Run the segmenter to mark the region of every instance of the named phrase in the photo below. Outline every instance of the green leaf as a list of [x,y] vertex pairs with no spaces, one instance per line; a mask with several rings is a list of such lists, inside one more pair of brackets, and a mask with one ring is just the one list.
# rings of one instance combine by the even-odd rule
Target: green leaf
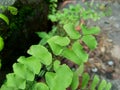
[[54,43],[60,45],[61,46],[65,46],[69,45],[70,41],[68,37],[65,37],[55,36],[54,39],[55,40]]
[[45,76],[46,82],[49,87],[50,88],[54,87],[54,82],[56,75],[55,73],[51,72],[46,72]]
[[8,9],[12,15],[17,15],[18,11],[17,8],[16,8],[12,6],[8,6]]
[[86,35],[82,37],[83,42],[92,50],[96,48],[97,46],[97,42],[94,36],[90,35]]
[[79,82],[79,76],[81,76],[84,71],[84,64],[81,64],[74,73],[73,78],[71,85],[72,90],[76,90],[78,88]]
[[97,90],[95,89],[100,80],[98,76],[96,74],[93,79],[92,83],[90,87],[91,90]]
[[87,34],[96,34],[100,33],[100,28],[97,26],[93,27],[92,27],[87,30],[89,31],[85,33]]
[[[67,88],[71,83],[72,82],[73,74],[73,73],[69,67],[65,64],[61,65],[61,66],[56,72],[58,79],[61,79],[57,81],[59,82],[60,81],[63,85],[63,87]],[[63,77],[64,75],[64,79]]]
[[52,4],[54,1],[54,3],[59,1],[57,0],[49,0]]
[[2,37],[0,35],[0,50],[1,52],[4,47],[4,41]]
[[0,13],[0,18],[3,20],[9,25],[9,21],[8,17],[3,14]]
[[38,74],[40,71],[41,67],[41,63],[38,61],[40,60],[32,56],[27,58],[23,57],[25,56],[20,56],[22,57],[18,58],[18,62],[25,65],[27,68],[28,69],[34,73],[34,74]]
[[55,84],[54,86],[55,82],[54,83],[56,75],[56,74],[52,72],[47,72],[45,75],[46,82],[50,89],[51,90],[53,89],[51,88],[55,88]]
[[107,83],[106,88],[105,86],[105,90],[111,90],[112,84],[111,83]]
[[60,55],[62,52],[64,48],[65,47],[59,46],[61,45],[56,44],[53,42],[48,42],[50,47],[51,48],[53,53],[56,55]]
[[5,11],[6,9],[7,8],[3,5],[0,5],[0,13]]
[[41,38],[49,38],[49,35],[45,32],[37,32],[37,35]]
[[48,40],[48,44],[50,41],[50,43],[54,43],[60,45],[61,46],[65,46],[69,45],[70,41],[68,37],[55,36],[51,38]]
[[56,73],[51,72],[47,72],[45,75],[46,82],[50,89],[51,90],[66,90],[66,88],[70,85],[72,81],[73,73],[70,68],[66,65],[64,64],[65,65],[61,65],[59,69],[57,69]]
[[48,86],[44,83],[40,82],[41,83],[35,83],[35,84],[32,90],[49,90]]
[[0,89],[1,90],[17,90],[13,87],[9,87],[5,84],[3,84]]
[[[25,89],[26,86],[26,80],[19,77],[13,73],[10,74],[7,74],[7,81],[6,84],[9,87],[17,88],[15,90],[19,90],[19,89]],[[14,89],[13,89],[14,90]]]
[[67,48],[62,51],[61,55],[69,60],[70,60],[75,63],[79,65],[83,63],[84,62],[86,62],[88,58],[88,54],[83,50],[83,48],[77,40],[73,45],[72,47],[72,51],[71,49],[67,49]]
[[47,45],[47,40],[49,39],[46,38],[44,38],[38,43],[44,46],[46,43]]
[[35,74],[32,74],[34,73],[27,69],[28,68],[24,65],[19,63],[15,63],[13,66],[14,73],[21,78],[26,80],[33,81],[35,76]]
[[65,46],[69,45],[70,41],[68,37],[65,37],[55,36],[51,38],[47,41],[52,50],[55,55],[60,55],[62,52],[64,48],[64,46]]
[[72,81],[71,86],[72,90],[76,90],[78,88],[79,82],[79,77],[77,73],[75,73],[74,72]]
[[82,76],[82,89],[85,89],[87,87],[90,77],[88,74],[89,73],[84,73]]
[[102,80],[102,81],[98,87],[98,90],[104,90],[107,84],[106,80]]
[[97,34],[100,32],[100,28],[96,26],[89,28],[88,29],[85,25],[81,25],[82,30],[83,34],[84,35]]
[[60,66],[60,61],[56,60],[55,60],[53,64],[54,70],[54,71],[58,71],[57,70]]
[[63,27],[68,35],[68,37],[69,35],[71,39],[79,39],[81,35],[80,34],[79,32],[75,30],[75,28],[74,24],[70,23],[67,24],[66,23]]
[[46,65],[50,65],[52,62],[52,57],[51,53],[47,50],[48,49],[41,45],[32,45],[28,51],[28,54],[32,55],[40,60],[40,62]]
[[72,51],[74,50],[72,50],[65,48],[67,49],[64,49],[62,53],[61,54],[61,55],[69,60],[70,60],[75,63],[79,65],[83,62],[83,61],[79,59],[79,57]]
[[58,31],[58,27],[54,26],[52,26],[52,30],[47,34],[50,35],[52,37],[53,36],[57,33],[55,32]]
[[81,46],[79,41],[76,41],[73,45],[72,47],[73,51],[79,58],[82,62],[86,62],[88,59],[88,55],[83,49],[82,44]]
[[84,64],[82,64],[77,68],[78,69],[74,72],[78,74],[78,76],[81,76],[83,74],[84,70]]
[[52,22],[56,22],[57,21],[57,17],[54,15],[48,15],[48,17]]
[[48,42],[46,41],[50,38],[50,34],[49,36],[46,32],[37,32],[37,35],[41,38],[43,39],[40,41],[41,46],[42,45],[44,45]]

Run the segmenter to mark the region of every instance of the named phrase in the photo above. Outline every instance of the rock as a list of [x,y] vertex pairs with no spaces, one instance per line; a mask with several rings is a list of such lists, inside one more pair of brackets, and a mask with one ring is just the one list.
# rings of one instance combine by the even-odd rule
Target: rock
[[[7,6],[13,5],[14,4],[16,0],[0,0],[0,5]],[[1,14],[4,10],[3,11],[0,7],[0,12]]]
[[111,51],[112,56],[118,59],[120,59],[120,46],[118,45],[114,45],[112,50]]
[[113,80],[109,81],[112,83],[112,89],[110,90],[120,90],[120,80]]
[[109,34],[110,39],[112,39],[114,44],[120,45],[120,29],[118,32],[118,29],[114,28],[115,29],[117,30],[110,33]]
[[93,73],[99,72],[97,71],[99,70],[95,67],[91,69]]
[[111,60],[107,62],[109,66],[113,66],[114,64],[115,63]]
[[9,6],[14,4],[16,0],[0,0],[0,4],[5,6]]

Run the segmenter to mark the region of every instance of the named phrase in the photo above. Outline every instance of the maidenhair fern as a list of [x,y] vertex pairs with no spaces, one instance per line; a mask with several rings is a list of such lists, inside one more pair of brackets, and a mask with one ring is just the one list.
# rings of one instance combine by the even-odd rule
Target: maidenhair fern
[[[100,80],[100,78],[95,75],[92,79],[88,73],[84,72],[84,63],[88,61],[89,55],[85,50],[83,44],[80,42],[84,42],[89,49],[92,50],[96,48],[97,46],[97,42],[94,36],[94,34],[98,34],[100,31],[99,27],[91,27],[89,28],[80,22],[79,26],[81,27],[81,31],[80,32],[76,30],[75,31],[76,23],[82,18],[84,19],[93,18],[97,19],[97,15],[96,17],[92,17],[86,14],[89,14],[93,16],[96,15],[92,11],[88,10],[90,11],[85,10],[82,6],[75,6],[77,7],[71,6],[70,5],[70,9],[64,9],[63,12],[52,13],[49,17],[52,21],[59,21],[59,23],[52,31],[48,33],[44,32],[39,32],[37,33],[42,39],[39,44],[35,45],[33,45],[29,48],[27,52],[30,56],[28,57],[22,56],[18,58],[16,63],[13,64],[13,73],[7,74],[5,83],[2,85],[1,90],[67,90],[65,89],[69,88],[72,90],[97,90],[110,90],[111,86],[111,84],[104,80]],[[60,63],[61,59],[64,59],[72,61],[74,64],[78,66],[78,68],[71,69],[68,65]],[[66,34],[62,35],[58,32],[61,31]],[[36,80],[36,78],[39,78],[39,81]],[[49,1],[53,3],[52,0]],[[74,18],[75,15],[79,15],[75,17]],[[59,27],[61,28],[56,28]]]
[[81,35],[80,34],[79,32],[75,30],[75,27],[73,23],[68,23],[64,25],[64,29],[65,31],[71,39],[79,39]]
[[93,79],[92,83],[90,87],[91,90],[95,90],[96,87],[100,80],[98,76],[95,75]]

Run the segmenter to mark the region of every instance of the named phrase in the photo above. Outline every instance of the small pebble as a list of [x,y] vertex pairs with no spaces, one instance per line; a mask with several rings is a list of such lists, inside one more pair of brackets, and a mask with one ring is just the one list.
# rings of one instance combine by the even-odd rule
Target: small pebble
[[105,51],[105,47],[102,47],[100,48],[102,53],[106,52]]
[[95,66],[93,69],[92,67],[92,72],[96,73],[98,70]]
[[113,61],[108,61],[108,65],[112,66],[114,63]]

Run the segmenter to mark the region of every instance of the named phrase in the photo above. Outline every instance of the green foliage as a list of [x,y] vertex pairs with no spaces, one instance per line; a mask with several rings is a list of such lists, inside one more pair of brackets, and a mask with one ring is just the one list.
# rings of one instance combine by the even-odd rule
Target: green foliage
[[[17,8],[13,7],[14,6],[4,5],[5,4],[4,1],[6,0],[1,0],[0,3],[0,20],[1,18],[4,22],[5,21],[6,24],[9,25],[9,19],[8,18],[5,14],[1,13],[6,11],[6,10],[10,11],[11,14],[16,15],[17,13]],[[4,47],[4,42],[3,38],[5,38],[0,36],[0,50],[1,52]],[[0,69],[2,65],[1,62],[1,58],[0,60]],[[12,4],[14,1],[11,1]],[[10,1],[9,0],[9,2],[10,2]],[[3,4],[3,5],[2,6],[2,4]],[[1,34],[1,33],[0,32],[0,34]]]
[[88,54],[83,50],[83,48],[77,40],[72,46],[72,50],[71,48],[67,48],[64,50],[63,51],[61,54],[62,56],[70,60],[79,65],[80,65],[85,62],[86,62],[88,58]]
[[47,41],[50,46],[52,50],[55,55],[60,55],[62,52],[65,46],[67,46],[70,42],[69,38],[67,37],[53,36],[55,37],[52,37]]
[[9,25],[9,21],[8,17],[4,14],[1,13],[4,12],[6,10],[11,11],[9,12],[13,15],[17,15],[18,10],[17,12],[17,10],[18,9],[13,6],[5,6],[0,4],[0,9],[2,9],[2,11],[0,13],[0,18],[5,21],[7,25]]
[[78,33],[75,29],[75,27],[73,23],[69,23],[64,25],[64,29],[68,35],[71,39],[79,39],[81,35],[80,36],[79,31]]
[[81,25],[83,35],[98,34],[100,32],[100,28],[96,26],[88,28],[84,25]]
[[77,74],[75,73],[74,72],[73,77],[71,85],[71,89],[73,90],[76,90],[79,84],[79,78]]
[[95,75],[93,79],[92,83],[90,87],[91,90],[95,90],[96,87],[100,80],[98,76]]
[[2,37],[0,35],[0,50],[1,52],[4,47],[4,42]]
[[[16,76],[18,76],[23,79],[25,79],[29,81],[33,81],[34,79],[34,73],[32,72],[28,69],[26,68],[28,67],[23,64],[19,63],[15,63],[13,66],[13,70]],[[22,73],[22,74],[21,75],[21,73]]]
[[[66,90],[67,87],[71,84],[72,80],[73,74],[71,70],[67,65],[63,64],[64,65],[60,65],[56,70],[55,68],[55,73],[51,72],[47,72],[45,75],[46,82],[48,85],[50,89],[51,90]],[[64,75],[64,79],[63,77]]]
[[37,83],[33,86],[32,90],[49,90],[49,88],[45,83],[39,82],[41,83]]
[[49,0],[50,6],[49,4],[49,9],[50,13],[49,11],[50,14],[55,14],[57,6],[57,4],[58,0]]
[[84,73],[82,76],[82,89],[85,89],[87,86],[88,82],[90,78],[91,77],[87,74],[89,73]]
[[[16,9],[14,9],[14,7],[13,8],[11,8],[12,10],[11,10],[14,14],[16,14],[16,12],[17,12],[17,16],[16,15],[11,15],[10,17],[12,18],[10,19],[11,21],[10,21],[10,25],[9,26],[12,32],[15,30],[16,32],[17,30],[19,31],[21,29],[23,28],[23,24],[26,22],[26,18],[27,16],[33,17],[34,14],[35,14],[34,10],[33,10],[33,7],[30,7],[29,5],[16,6],[19,8],[19,11],[16,11]],[[11,6],[8,6],[11,7]],[[16,11],[16,12],[15,12]]]
[[[97,44],[97,42],[94,36],[90,35],[85,35],[87,36],[83,36],[82,39],[85,44],[92,50],[96,48]],[[92,43],[91,44],[91,42],[92,42]]]
[[46,65],[50,65],[52,61],[52,56],[50,52],[49,54],[49,52],[46,48],[41,45],[32,45],[28,51],[28,55],[29,54],[35,57],[40,60],[40,62]]
[[0,18],[6,22],[8,24],[9,24],[9,20],[8,17],[1,13],[0,14]]
[[82,76],[82,75],[84,71],[84,64],[82,64],[76,69],[77,70],[73,72],[73,79],[71,84],[71,88],[72,90],[76,90],[78,87],[80,83],[79,81],[79,77]]
[[[81,18],[87,20],[88,19],[92,19],[96,21],[97,20],[101,18],[99,17],[103,16],[99,13],[96,13],[96,11],[91,9],[91,8],[88,7],[89,8],[85,8],[78,4],[79,5],[71,5],[70,4],[69,9],[64,8],[62,11],[56,11],[58,12],[54,14],[50,14],[48,17],[50,20],[54,22],[59,21],[60,24],[65,24],[66,22],[66,24],[71,22],[75,24],[78,22],[79,22],[79,21]],[[86,7],[88,6],[84,6]]]
[[[18,62],[25,65],[26,66],[27,66],[30,71],[34,71],[31,73],[35,74],[39,74],[39,72],[41,68],[41,63],[39,63],[40,60],[32,56],[27,58],[26,58],[22,56],[19,58],[18,57]],[[33,67],[34,66],[36,67]]]
[[[81,23],[80,20],[83,19],[85,20],[91,18],[95,20],[99,18],[99,15],[89,9],[87,10],[81,6],[79,5],[74,6],[70,6],[69,9],[64,9],[63,12],[57,11],[59,12],[55,12],[54,8],[57,6],[53,4],[57,2],[57,0],[51,0],[48,2],[52,3],[52,13],[47,17],[53,21],[59,21],[58,25],[53,28],[51,32],[48,33],[44,32],[37,32],[38,35],[41,39],[40,43],[36,45],[32,45],[28,50],[27,52],[30,56],[28,57],[22,56],[17,59],[17,63],[13,63],[13,73],[7,74],[7,78],[6,82],[2,85],[1,90],[53,90],[67,90],[65,89],[70,88],[73,90],[79,90],[77,89],[84,90],[96,90],[97,87],[99,89],[97,90],[102,90],[107,89],[105,90],[110,90],[111,86],[111,84],[106,82],[105,80],[100,81],[99,77],[95,75],[92,79],[89,74],[84,72],[84,63],[88,61],[89,55],[85,50],[83,44],[82,45],[83,41],[86,45],[86,46],[90,48],[90,50],[94,50],[97,46],[97,42],[95,38],[94,34],[98,34],[100,31],[99,27],[86,27],[85,24]],[[62,65],[60,61],[63,59],[72,61],[72,63],[78,66],[78,68],[74,68],[74,71],[73,69],[72,71],[73,67],[69,67],[69,65],[63,64]],[[81,31],[79,31],[75,30],[76,24],[81,27]],[[40,78],[39,82],[38,80],[37,82],[36,78]],[[82,81],[78,80],[81,78]],[[14,10],[16,9],[11,8]],[[65,34],[60,34],[63,33]]]
[[102,80],[102,81],[99,86],[98,89],[98,90],[102,90],[106,87],[106,83],[107,84],[105,80]]
[[[2,37],[0,35],[0,53],[4,47],[4,41]],[[0,70],[2,66],[1,59],[0,57],[0,59]]]
[[[73,72],[73,79],[71,85],[72,90],[79,90],[77,89],[78,87],[79,86],[79,89],[82,90],[110,90],[112,85],[110,85],[112,84],[108,82],[107,84],[107,81],[103,80],[102,79],[101,81],[98,75],[94,75],[94,76],[92,79],[88,73],[84,73],[83,70],[84,72],[84,64],[83,64],[78,67],[80,68],[77,68],[77,70]],[[81,78],[81,82],[79,81],[80,79],[78,78]],[[79,85],[80,84],[80,87]]]
[[[26,80],[21,78],[13,73],[7,75],[7,79],[6,86],[9,86],[10,88],[19,89],[17,88],[21,89],[25,89]],[[18,81],[19,81],[19,82],[18,83]]]
[[109,83],[107,83],[106,87],[105,85],[105,90],[110,90],[112,86],[112,85],[109,81]]
[[43,45],[47,44],[48,39],[49,39],[54,36],[57,30],[57,27],[53,26],[51,32],[48,33],[44,32],[37,32],[37,34],[41,39],[42,37],[42,39],[39,44]]
[[[33,47],[32,45],[28,51],[28,53],[32,55],[33,56],[27,57],[28,58],[21,56],[22,57],[18,58],[18,61],[17,59],[18,63],[16,63],[13,65],[13,69],[14,73],[10,74],[7,75],[7,80],[6,84],[1,87],[3,88],[13,88],[13,90],[16,89],[14,90],[19,89],[25,89],[27,85],[27,82],[30,81],[34,81],[36,73],[37,74],[39,74],[40,71],[42,66],[41,64],[43,63],[43,64],[47,65],[51,64],[52,60],[52,56],[51,55],[46,48],[40,45],[33,45]],[[35,85],[35,88],[44,88],[45,86],[44,84],[43,87],[38,87],[39,83],[36,87]],[[36,52],[34,51],[37,50]]]
[[17,8],[16,8],[12,6],[8,6],[8,12],[9,10],[12,15],[17,15],[18,11]]

